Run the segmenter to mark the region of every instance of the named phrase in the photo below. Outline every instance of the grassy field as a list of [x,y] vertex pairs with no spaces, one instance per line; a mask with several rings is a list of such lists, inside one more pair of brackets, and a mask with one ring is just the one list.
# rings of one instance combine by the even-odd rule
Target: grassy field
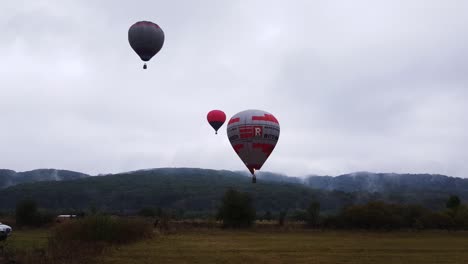
[[[152,239],[121,247],[109,249],[97,259],[96,263],[113,264],[127,263],[131,264],[158,263],[344,263],[355,264],[420,263],[428,264],[433,263],[468,263],[468,232],[453,232],[435,231],[413,232],[363,232],[294,230],[296,231],[227,231],[215,229],[192,231],[185,231],[174,234],[156,236]],[[46,247],[48,230],[27,230],[25,231],[15,231],[8,243],[8,247],[16,249],[20,252],[26,252]]]
[[183,233],[160,237],[112,250],[99,258],[98,263],[112,264],[127,263],[270,263],[370,263],[396,263],[426,263],[468,263],[468,232],[395,232],[389,233],[317,231],[297,231],[276,233],[248,231],[237,232],[233,231],[210,230],[196,232],[192,231]]
[[33,260],[36,258],[38,251],[43,251],[47,245],[49,232],[45,229],[34,229],[32,230],[15,230],[11,237],[6,240],[0,242],[0,264],[11,263],[6,261],[6,257],[21,256],[21,260],[27,260],[31,263],[38,263]]
[[7,247],[13,250],[20,250],[31,251],[37,249],[41,249],[45,248],[47,244],[47,240],[49,232],[45,229],[30,229],[28,230],[15,230],[12,235],[8,240],[4,242],[5,247]]

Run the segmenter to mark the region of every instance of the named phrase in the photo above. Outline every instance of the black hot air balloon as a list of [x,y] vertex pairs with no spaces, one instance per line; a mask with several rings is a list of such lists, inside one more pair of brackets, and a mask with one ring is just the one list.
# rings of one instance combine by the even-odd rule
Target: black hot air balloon
[[[163,45],[165,37],[164,33],[160,27],[156,24],[152,22],[146,21],[141,21],[134,24],[129,28],[128,35],[129,44],[142,60],[146,62],[149,60],[160,51]],[[147,68],[146,63],[145,63],[143,67],[145,69]]]

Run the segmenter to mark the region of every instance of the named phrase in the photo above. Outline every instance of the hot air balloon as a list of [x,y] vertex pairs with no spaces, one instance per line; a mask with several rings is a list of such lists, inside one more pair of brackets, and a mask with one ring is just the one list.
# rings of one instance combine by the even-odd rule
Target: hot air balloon
[[[164,33],[160,27],[156,24],[152,22],[146,21],[141,21],[134,24],[129,28],[128,35],[129,44],[142,60],[146,62],[149,60],[160,51],[163,45],[165,37]],[[146,63],[145,63],[143,67],[145,69],[147,68]]]
[[215,130],[215,134],[217,134],[218,129],[223,125],[226,119],[226,116],[224,112],[220,110],[211,110],[207,115],[207,119],[209,123],[213,128]]
[[232,146],[235,151],[251,173],[253,177],[251,182],[256,183],[255,170],[260,170],[265,161],[266,161],[274,149],[279,138],[280,128],[278,120],[270,113],[260,110],[248,110],[237,113],[229,121],[227,127],[227,135]]

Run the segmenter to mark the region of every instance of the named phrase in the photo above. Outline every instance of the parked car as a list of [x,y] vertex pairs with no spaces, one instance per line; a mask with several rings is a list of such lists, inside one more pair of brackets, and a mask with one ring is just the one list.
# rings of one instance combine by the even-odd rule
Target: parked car
[[0,241],[7,239],[7,237],[11,234],[12,230],[11,226],[5,225],[0,222]]

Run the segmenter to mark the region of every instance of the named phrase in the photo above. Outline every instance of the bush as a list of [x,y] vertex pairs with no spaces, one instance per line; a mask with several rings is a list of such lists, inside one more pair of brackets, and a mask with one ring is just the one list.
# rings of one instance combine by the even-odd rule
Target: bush
[[40,212],[37,208],[37,204],[32,200],[23,200],[18,203],[16,207],[16,224],[21,227],[24,226],[29,226],[38,227],[52,222],[54,218],[53,215],[46,212]]
[[457,229],[462,229],[467,230],[468,228],[468,209],[467,207],[463,205],[459,205],[457,209],[456,213],[453,218],[454,218],[454,224]]
[[461,203],[461,202],[459,197],[455,195],[451,195],[447,201],[446,204],[446,208],[451,209],[455,209],[459,207]]
[[122,244],[131,242],[152,236],[152,229],[151,224],[141,219],[125,219],[99,215],[94,215],[80,219],[74,219],[59,225],[53,229],[49,238],[47,248],[31,251],[17,250],[13,248],[7,248],[4,257],[13,263],[34,264],[50,263],[57,264],[72,264],[95,263],[95,258],[105,250],[107,246],[114,244]]
[[308,211],[304,210],[297,209],[291,213],[290,219],[294,221],[297,221],[306,222],[308,217],[307,212]]
[[64,224],[57,227],[52,233],[51,239],[60,242],[76,241],[95,242],[104,242],[114,244],[122,244],[132,242],[141,239],[150,237],[152,234],[152,227],[150,223],[141,219],[124,219],[115,217],[100,215],[94,215],[81,219],[77,219]]
[[381,202],[371,202],[361,205],[355,205],[344,208],[338,215],[331,215],[323,217],[320,222],[320,226],[328,228],[387,229],[385,230],[398,229],[441,229],[454,230],[459,229],[468,230],[468,207],[457,203],[455,198],[455,206],[451,206],[451,208],[436,212],[430,210],[419,205],[412,205],[392,204]]
[[266,211],[262,218],[262,220],[271,221],[273,218],[272,213],[270,211]]
[[454,221],[452,217],[446,212],[434,212],[427,215],[422,218],[422,222],[425,228],[428,229],[450,229],[454,228]]
[[240,192],[230,189],[225,194],[222,200],[222,205],[218,212],[218,219],[223,220],[223,227],[234,228],[243,228],[252,226],[255,219],[255,215],[256,213],[252,203],[252,200],[249,194]]
[[[344,225],[341,227],[372,229],[389,229],[412,228],[416,228],[418,229],[430,227],[431,223],[428,219],[432,217],[430,211],[420,206],[410,205],[390,204],[382,202],[370,202],[363,205],[356,205],[345,208],[339,216],[342,220],[335,222]],[[442,221],[439,216],[433,216]]]
[[142,208],[138,213],[139,216],[148,217],[155,217],[157,214],[156,210],[152,208],[146,207],[144,208]]
[[287,214],[287,212],[285,211],[281,211],[279,214],[278,222],[279,226],[284,226]]
[[35,202],[31,200],[24,200],[19,202],[16,206],[16,222],[18,226],[22,226],[33,225],[35,222],[35,217],[36,219],[38,213],[37,208],[37,206]]
[[312,202],[309,206],[307,210],[307,226],[310,227],[317,227],[319,223],[320,211],[320,204],[317,202]]

